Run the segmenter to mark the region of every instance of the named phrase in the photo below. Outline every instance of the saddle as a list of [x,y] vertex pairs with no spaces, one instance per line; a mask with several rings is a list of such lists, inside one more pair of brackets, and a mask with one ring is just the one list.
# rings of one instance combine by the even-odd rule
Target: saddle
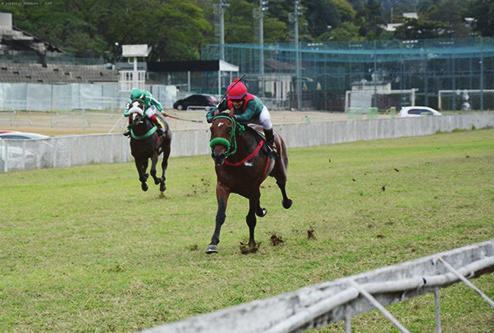
[[246,130],[254,134],[255,139],[256,137],[256,142],[259,143],[262,139],[265,143],[262,150],[263,154],[264,154],[269,157],[272,157],[272,150],[266,142],[266,140],[262,126],[255,124],[250,123],[246,125]]
[[247,130],[248,131],[254,134],[255,139],[256,137],[256,142],[258,142],[261,140],[266,140],[262,126],[255,124],[250,123],[245,126]]

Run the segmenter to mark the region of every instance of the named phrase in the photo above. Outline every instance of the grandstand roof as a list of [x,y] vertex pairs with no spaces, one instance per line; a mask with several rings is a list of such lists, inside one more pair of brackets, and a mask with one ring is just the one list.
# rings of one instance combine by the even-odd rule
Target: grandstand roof
[[181,72],[194,71],[198,72],[219,71],[227,71],[236,72],[239,70],[238,66],[229,63],[222,60],[207,60],[203,61],[177,61],[155,62],[147,62],[147,68],[149,71],[160,72]]

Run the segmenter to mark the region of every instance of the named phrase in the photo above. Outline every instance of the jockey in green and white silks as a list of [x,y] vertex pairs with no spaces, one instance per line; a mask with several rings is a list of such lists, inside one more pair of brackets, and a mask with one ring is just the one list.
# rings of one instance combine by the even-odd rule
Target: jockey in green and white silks
[[[240,122],[249,123],[253,123],[261,125],[265,134],[266,142],[272,152],[276,153],[276,149],[274,143],[274,137],[271,117],[267,107],[263,103],[257,96],[248,93],[247,88],[244,83],[238,80],[234,80],[227,88],[227,97],[218,107],[218,111],[230,110],[233,111],[235,119]],[[211,112],[207,114],[208,123],[212,120],[214,113]]]
[[[149,91],[142,89],[134,88],[131,92],[128,102],[124,110],[124,116],[129,117],[129,126],[131,122],[130,116],[130,111],[133,106],[133,102],[137,101],[143,104],[144,108],[144,115],[149,118],[158,129],[157,131],[159,135],[163,134],[163,126],[157,117],[157,113],[163,111],[162,104],[156,99],[152,95]],[[123,134],[127,136],[130,134],[130,130]]]

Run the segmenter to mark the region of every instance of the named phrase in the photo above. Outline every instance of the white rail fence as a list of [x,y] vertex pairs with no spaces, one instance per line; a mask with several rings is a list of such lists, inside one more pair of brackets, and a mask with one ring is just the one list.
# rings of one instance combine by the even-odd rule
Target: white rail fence
[[145,330],[145,333],[180,333],[184,332],[217,333],[227,332],[246,333],[262,332],[277,333],[302,331],[306,329],[325,326],[330,323],[344,320],[345,333],[352,332],[352,317],[376,308],[401,332],[409,332],[390,312],[385,309],[386,305],[431,292],[435,294],[435,333],[441,333],[441,321],[439,289],[458,282],[463,282],[477,293],[494,309],[494,302],[467,279],[477,277],[483,274],[494,271],[494,240],[484,242],[464,247],[411,261],[348,277],[303,288],[293,292],[262,300],[258,300],[211,313],[197,316],[181,321]]
[[[16,110],[33,111],[90,110],[121,110],[128,99],[128,91],[121,92],[118,82],[80,83],[56,84],[32,83],[8,83],[0,82],[0,111],[12,111]],[[150,85],[146,88],[151,91],[156,98],[161,101],[165,107],[171,107],[176,98],[177,92],[175,86],[155,85]]]
[[[354,119],[350,120],[303,124],[287,124],[274,127],[283,137],[288,147],[305,147],[356,141],[427,135],[439,132],[450,132],[458,129],[467,130],[494,127],[494,112],[473,112],[468,114],[434,117],[399,118],[362,120]],[[37,140],[0,140],[0,172],[41,168],[68,167],[78,165],[105,163],[123,163],[131,160],[128,139],[119,134],[103,134],[101,135],[80,135],[53,137],[49,139]],[[209,142],[209,131],[205,125],[205,129],[177,131],[173,133],[172,148],[172,156],[206,155],[210,153]]]

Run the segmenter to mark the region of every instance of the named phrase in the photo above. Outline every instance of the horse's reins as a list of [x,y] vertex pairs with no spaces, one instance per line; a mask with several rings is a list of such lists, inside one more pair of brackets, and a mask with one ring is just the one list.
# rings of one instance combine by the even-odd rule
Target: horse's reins
[[161,116],[162,114],[165,118],[166,117],[173,119],[189,122],[200,123],[204,123],[204,121],[196,120],[186,119],[174,116],[171,115],[164,112],[161,112]]

